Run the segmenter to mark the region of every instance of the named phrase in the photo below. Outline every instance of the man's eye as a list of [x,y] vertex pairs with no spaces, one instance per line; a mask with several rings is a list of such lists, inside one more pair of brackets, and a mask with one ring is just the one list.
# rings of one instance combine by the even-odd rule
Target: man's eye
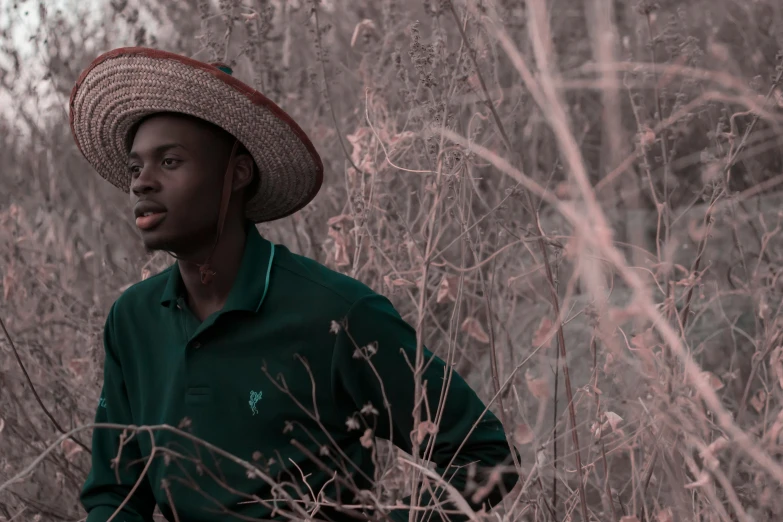
[[179,160],[172,158],[165,158],[163,161],[164,165],[168,167],[172,167],[179,163]]
[[128,167],[128,172],[132,175],[136,175],[140,172],[141,168],[140,166],[136,165],[132,165]]

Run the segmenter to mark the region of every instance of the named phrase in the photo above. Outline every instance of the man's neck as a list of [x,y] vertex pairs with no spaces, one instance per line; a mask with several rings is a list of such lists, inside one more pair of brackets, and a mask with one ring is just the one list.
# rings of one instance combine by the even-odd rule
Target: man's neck
[[[208,284],[202,283],[200,268],[195,262],[178,260],[180,272],[186,289],[188,306],[195,315],[201,321],[213,313],[222,309],[229,295],[241,265],[246,239],[245,229],[238,226],[226,226],[214,251],[209,263],[209,269],[215,273]],[[204,259],[212,250],[211,245],[199,259]]]

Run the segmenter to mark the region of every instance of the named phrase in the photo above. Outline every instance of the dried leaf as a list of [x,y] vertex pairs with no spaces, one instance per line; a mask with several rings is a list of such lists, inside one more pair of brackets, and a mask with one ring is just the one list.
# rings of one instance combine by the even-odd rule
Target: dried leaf
[[649,146],[655,143],[656,135],[654,131],[650,127],[646,127],[639,135],[640,142],[642,146]]
[[774,373],[778,379],[779,386],[783,389],[783,344],[774,349],[770,355],[770,364],[772,367]]
[[711,39],[710,40],[707,45],[707,50],[711,56],[722,62],[729,62],[731,59],[731,54],[730,50],[728,46],[715,40]]
[[336,266],[347,266],[351,265],[346,242],[343,240],[339,241],[335,241],[335,245],[334,256]]
[[557,184],[554,191],[557,197],[562,200],[570,199],[572,195],[572,191],[571,187],[569,183],[564,181]]
[[[398,144],[403,142],[407,142],[412,140],[416,138],[416,133],[410,131],[407,131],[391,136],[388,140],[389,145],[393,147]],[[437,186],[433,181],[427,184],[431,186],[433,191],[437,191]]]
[[[346,139],[350,142],[352,146],[351,159],[356,166],[367,174],[375,174],[374,155],[368,151],[371,149],[374,142],[374,136],[371,129],[367,127],[359,127],[354,134],[346,135]],[[381,136],[383,139],[383,132],[380,131]]]
[[702,487],[708,485],[710,480],[709,473],[705,471],[703,471],[699,474],[699,478],[695,481],[684,486],[687,489],[693,489]]
[[617,430],[619,425],[623,420],[619,415],[608,410],[605,414],[606,422],[611,426],[612,430]]
[[69,361],[68,366],[68,370],[78,379],[82,379],[86,374],[90,364],[90,358],[74,358]]
[[441,303],[445,301],[449,296],[450,292],[449,291],[449,285],[448,281],[445,276],[441,281],[440,285],[438,290],[437,299],[436,298],[437,303]]
[[360,440],[361,445],[365,448],[372,448],[374,440],[373,433],[371,429],[366,429]]
[[376,27],[373,21],[369,19],[364,19],[355,26],[351,40],[350,46],[354,47],[359,35],[361,31],[365,29],[370,30],[375,30]]
[[7,270],[2,279],[3,291],[3,297],[6,302],[9,298],[10,297],[13,284],[15,282],[14,275],[14,271],[13,264],[9,264],[7,267]]
[[377,416],[379,413],[377,409],[372,405],[373,404],[369,402],[363,406],[361,410],[361,414],[364,415],[373,415]]
[[531,443],[534,439],[534,434],[532,429],[528,425],[524,424],[517,424],[514,430],[513,437],[515,442],[520,445],[525,445]]
[[427,435],[434,435],[438,432],[438,428],[435,424],[430,421],[424,421],[419,424],[417,431],[415,431],[415,440],[420,444],[423,442]]
[[724,385],[720,378],[719,378],[711,372],[706,371],[701,373],[705,379],[706,378],[711,387],[716,391],[723,389]]
[[783,91],[780,90],[782,89],[776,88],[774,91],[774,98],[776,103],[778,107],[783,109]]
[[673,517],[673,513],[671,508],[667,508],[660,511],[656,514],[656,522],[673,522],[674,518]]
[[148,267],[144,267],[141,272],[141,280],[145,280],[150,277],[151,273],[151,271]]
[[703,220],[697,219],[691,219],[688,223],[688,231],[689,235],[694,242],[698,242],[703,240],[707,233],[707,228],[704,224]]
[[612,353],[607,353],[606,356],[605,362],[603,368],[604,373],[608,373],[610,370],[614,362],[614,357]]
[[82,451],[82,447],[77,444],[77,443],[70,439],[65,439],[61,442],[60,447],[65,457],[69,462],[73,462],[76,456]]
[[475,91],[479,91],[481,88],[481,84],[477,74],[473,73],[475,74],[470,74],[467,79],[468,84],[470,85],[471,89]]
[[729,446],[729,440],[724,437],[720,437],[712,442],[708,447],[703,449],[700,453],[705,468],[711,470],[719,468],[720,462],[717,455]]
[[411,266],[418,266],[424,263],[421,251],[418,245],[413,240],[407,239],[403,244],[406,248],[411,262]]
[[472,317],[466,318],[461,327],[462,331],[467,333],[472,338],[484,344],[489,344],[490,340],[488,335],[478,320]]
[[628,516],[623,516],[620,520],[620,522],[639,522],[639,519],[635,516],[630,515]]
[[0,419],[0,433],[2,433],[5,427],[5,422],[3,418],[1,416]]
[[533,336],[532,341],[533,347],[537,348],[544,345],[546,343],[551,343],[553,328],[552,321],[547,317],[543,317],[540,322],[538,327]]
[[414,287],[418,285],[413,282],[403,278],[393,278],[390,274],[383,277],[384,282],[388,288],[393,289],[391,288]]
[[715,440],[704,450],[703,454],[710,453],[714,455],[719,453],[730,446],[729,438],[722,436]]
[[697,283],[697,278],[695,274],[691,273],[686,277],[679,280],[674,283],[675,285],[685,287],[691,287]]
[[783,409],[778,414],[776,419],[773,423],[768,430],[766,434],[766,440],[772,444],[776,446],[778,445],[778,439],[780,434],[783,429]]
[[447,300],[455,302],[457,298],[457,290],[459,282],[459,279],[456,275],[451,277],[444,277],[441,281],[437,296],[437,303],[441,303]]
[[337,216],[334,216],[327,221],[328,229],[328,236],[333,240],[334,246],[333,254],[336,266],[346,266],[350,265],[350,258],[348,254],[348,246],[350,241],[348,235],[348,229],[346,223],[352,222],[353,218],[349,215],[342,214]]
[[751,406],[760,414],[764,408],[766,404],[767,395],[766,390],[760,389],[753,395],[749,401]]
[[654,343],[652,331],[648,329],[639,334],[632,337],[631,340],[631,344],[635,350],[643,349],[651,349]]
[[701,175],[701,179],[702,183],[707,184],[711,183],[720,179],[722,173],[722,169],[721,165],[717,161],[713,161],[704,166]]
[[353,219],[351,215],[345,214],[341,214],[328,219],[327,224],[330,228],[341,228],[336,226],[345,222],[351,221]]
[[656,360],[655,355],[652,349],[654,342],[652,334],[650,330],[644,332],[631,338],[632,350],[638,355],[642,362],[642,366],[645,372],[649,376],[656,376]]
[[545,378],[539,377],[535,377],[531,371],[527,370],[525,374],[526,385],[533,396],[540,400],[547,400],[550,396],[549,381]]

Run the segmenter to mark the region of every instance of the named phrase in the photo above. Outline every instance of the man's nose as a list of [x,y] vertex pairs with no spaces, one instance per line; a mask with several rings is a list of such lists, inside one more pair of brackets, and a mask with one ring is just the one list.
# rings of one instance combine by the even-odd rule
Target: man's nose
[[158,187],[157,181],[150,171],[152,169],[142,169],[138,176],[132,179],[131,184],[131,191],[134,195],[138,196],[155,191]]

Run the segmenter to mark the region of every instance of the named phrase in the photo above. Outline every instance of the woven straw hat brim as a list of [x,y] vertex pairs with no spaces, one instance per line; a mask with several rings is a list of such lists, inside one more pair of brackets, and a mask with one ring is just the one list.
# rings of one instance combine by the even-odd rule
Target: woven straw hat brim
[[246,203],[246,217],[256,223],[270,221],[291,215],[308,204],[320,189],[323,178],[323,164],[312,143],[302,129],[279,107],[260,93],[215,66],[175,54],[153,49],[132,47],[113,50],[98,57],[81,74],[72,91],[70,99],[70,125],[76,144],[86,159],[101,176],[125,192],[129,192],[130,182],[127,165],[129,143],[126,138],[133,125],[148,115],[160,112],[184,113],[203,119],[221,127],[238,139],[252,155],[260,171],[260,178],[256,192]]

